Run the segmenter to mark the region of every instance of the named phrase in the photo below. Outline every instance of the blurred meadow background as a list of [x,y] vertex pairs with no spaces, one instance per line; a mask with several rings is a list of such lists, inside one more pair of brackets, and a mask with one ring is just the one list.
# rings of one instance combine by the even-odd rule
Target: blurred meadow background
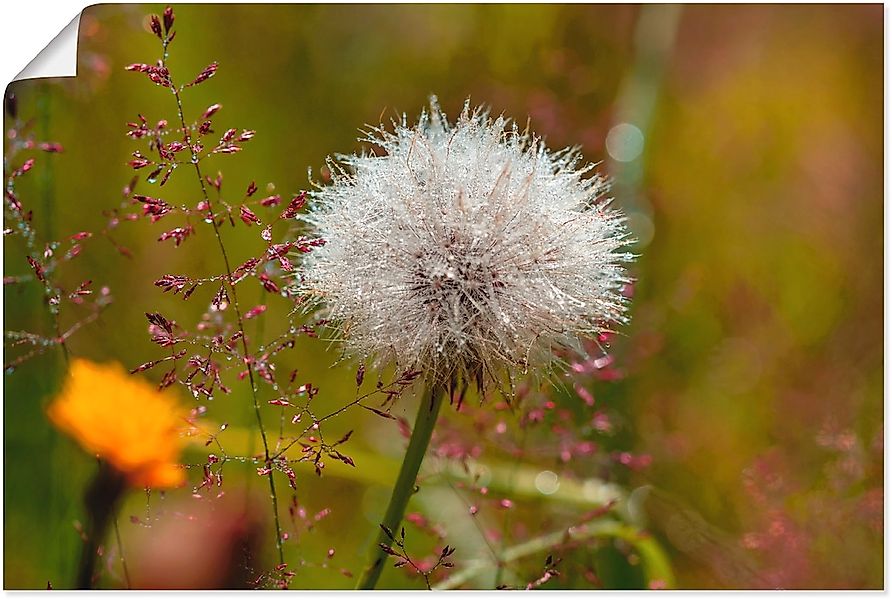
[[[255,179],[263,194],[294,194],[323,178],[326,155],[359,150],[358,128],[406,113],[412,122],[433,93],[451,118],[468,98],[530,126],[554,149],[576,144],[614,180],[613,194],[637,237],[631,323],[611,342],[612,376],[594,377],[587,388],[610,428],[589,427],[584,433],[607,457],[593,473],[560,458],[560,448],[527,454],[508,471],[557,474],[564,495],[512,490],[512,476],[499,492],[518,506],[487,513],[488,526],[502,533],[484,542],[459,494],[441,484],[416,497],[409,509],[426,515],[406,536],[423,554],[435,545],[424,537],[444,525],[459,571],[487,543],[517,543],[565,522],[575,479],[595,475],[642,496],[639,520],[668,559],[675,586],[685,588],[881,588],[883,584],[883,156],[883,9],[881,5],[814,6],[452,5],[175,5],[177,37],[171,45],[170,68],[183,79],[217,60],[218,74],[183,97],[193,119],[212,103],[222,103],[216,126],[255,129],[256,136],[239,155],[211,159],[234,197]],[[80,23],[78,77],[11,83],[20,119],[34,119],[37,135],[62,144],[64,153],[44,156],[16,192],[33,210],[37,231],[53,239],[103,227],[133,172],[126,164],[137,145],[123,134],[139,112],[152,120],[177,118],[169,93],[123,68],[130,63],[152,63],[160,52],[145,15],[164,5],[109,5],[86,8]],[[94,460],[50,426],[44,411],[65,375],[62,354],[56,348],[4,374],[4,584],[6,588],[69,587],[82,542],[74,523],[83,521],[82,490],[97,468]],[[331,465],[322,477],[298,467],[296,496],[281,477],[280,513],[290,537],[285,550],[296,588],[351,588],[382,512],[404,443],[394,422],[363,411],[344,414],[336,429],[356,431],[346,448],[358,467]],[[258,564],[274,564],[265,482],[249,466],[229,464],[222,499],[191,497],[191,488],[160,494],[129,493],[119,518],[120,532],[135,583],[184,582],[207,586],[246,585],[220,579],[229,538],[254,539]],[[124,223],[113,232],[131,259],[97,236],[62,272],[70,286],[88,278],[110,288],[114,303],[68,342],[71,354],[133,367],[162,355],[146,334],[145,311],[193,324],[208,305],[163,294],[152,282],[166,273],[213,273],[220,269],[213,236],[203,230],[179,248],[155,241],[167,224]],[[627,541],[611,539],[568,549],[546,588],[659,588]],[[322,340],[303,337],[284,359],[332,405],[354,393],[356,367]],[[220,438],[245,454],[254,418],[248,391],[233,378],[232,392],[207,403],[207,423],[230,425]],[[50,327],[39,284],[4,285],[4,328],[46,333]],[[226,242],[237,262],[262,247],[259,237],[225,227]],[[507,448],[523,436],[512,410],[502,410],[499,433],[482,433]],[[192,205],[198,200],[195,179],[173,177],[164,195]],[[5,242],[4,276],[30,272],[16,239]],[[509,569],[504,575],[485,570],[464,584],[473,588],[526,582]],[[443,432],[470,436],[469,417],[446,408],[441,419]],[[571,392],[554,392],[580,424],[593,417]],[[424,582],[389,568],[382,585],[420,589]],[[285,328],[285,311],[269,311],[262,326],[271,332]],[[187,462],[201,464],[208,451],[200,442],[187,450]],[[265,301],[257,285],[242,292],[246,307]],[[411,420],[414,402],[408,395],[393,412]],[[533,579],[549,552],[528,556]],[[112,564],[103,585],[124,586]],[[264,405],[264,415],[275,429],[280,410]]]

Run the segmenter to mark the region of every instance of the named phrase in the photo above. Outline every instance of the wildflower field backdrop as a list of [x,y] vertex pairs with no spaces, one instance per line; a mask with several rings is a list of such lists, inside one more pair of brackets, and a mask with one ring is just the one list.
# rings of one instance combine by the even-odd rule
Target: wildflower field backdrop
[[[880,588],[883,584],[883,6],[174,5],[122,5],[86,8],[80,23],[77,78],[19,81],[8,86],[4,104],[4,587],[227,587],[354,588],[380,535],[389,549],[379,588]],[[343,357],[343,349],[289,291],[305,258],[323,245],[302,224],[310,191],[333,180],[326,156],[363,151],[359,129],[405,117],[412,126],[433,95],[452,122],[469,100],[536,132],[552,150],[578,145],[584,158],[611,180],[612,207],[624,211],[636,260],[628,265],[628,322],[590,342],[587,360],[565,357],[568,368],[543,377],[518,377],[515,398],[469,389],[443,408],[401,531],[379,529],[419,400],[413,374]],[[200,181],[188,158],[201,138]],[[100,537],[93,528],[105,509],[113,513]]]

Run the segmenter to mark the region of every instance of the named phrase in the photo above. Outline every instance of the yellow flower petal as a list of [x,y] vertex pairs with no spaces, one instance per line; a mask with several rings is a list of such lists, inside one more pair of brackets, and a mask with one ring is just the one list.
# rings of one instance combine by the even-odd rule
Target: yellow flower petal
[[128,374],[119,364],[99,364],[83,359],[75,359],[72,363],[63,389],[48,408],[47,413],[54,425],[72,437],[86,450],[102,458],[127,476],[132,485],[160,488],[175,487],[185,482],[185,475],[177,460],[185,441],[180,431],[187,426],[184,411],[170,392],[161,392],[143,380]]

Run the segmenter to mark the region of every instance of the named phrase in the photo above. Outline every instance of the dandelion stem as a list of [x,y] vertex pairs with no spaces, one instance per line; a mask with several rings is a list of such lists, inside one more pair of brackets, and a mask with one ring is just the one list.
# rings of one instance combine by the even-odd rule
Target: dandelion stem
[[[247,344],[243,319],[237,295],[236,287],[232,280],[232,269],[217,221],[213,216],[214,212],[213,204],[208,193],[201,167],[197,158],[192,161],[205,203],[206,203],[217,242],[223,259],[226,272],[225,281],[228,285],[232,298],[232,305],[236,316],[251,392],[255,416],[261,436],[264,453],[265,465],[270,465],[270,454],[266,431],[262,420],[254,375],[253,365],[249,360],[250,352]],[[269,485],[276,536],[276,546],[279,564],[285,564],[282,542],[282,535],[278,509],[277,493],[272,469],[267,475]],[[185,120],[182,102],[179,88],[171,82],[171,88],[177,104],[178,115],[186,144],[191,145],[191,134]],[[165,60],[167,55],[165,43]]]
[[382,523],[382,527],[371,550],[369,563],[356,589],[374,589],[384,566],[387,554],[382,548],[381,543],[389,547],[392,541],[385,529],[397,535],[399,526],[404,516],[409,499],[415,490],[416,478],[430,442],[444,395],[444,389],[437,385],[429,385],[422,397],[408,446]]

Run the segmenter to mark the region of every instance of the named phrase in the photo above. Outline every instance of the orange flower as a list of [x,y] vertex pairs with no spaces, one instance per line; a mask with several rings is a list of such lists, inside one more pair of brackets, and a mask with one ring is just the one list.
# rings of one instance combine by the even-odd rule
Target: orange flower
[[87,360],[75,359],[72,363],[64,388],[48,408],[48,416],[55,426],[70,435],[87,450],[105,460],[126,476],[131,485],[159,488],[177,487],[185,481],[184,470],[177,462],[184,440],[179,431],[184,425],[184,413],[171,393],[161,392],[141,379],[130,376],[117,364],[97,364]]

